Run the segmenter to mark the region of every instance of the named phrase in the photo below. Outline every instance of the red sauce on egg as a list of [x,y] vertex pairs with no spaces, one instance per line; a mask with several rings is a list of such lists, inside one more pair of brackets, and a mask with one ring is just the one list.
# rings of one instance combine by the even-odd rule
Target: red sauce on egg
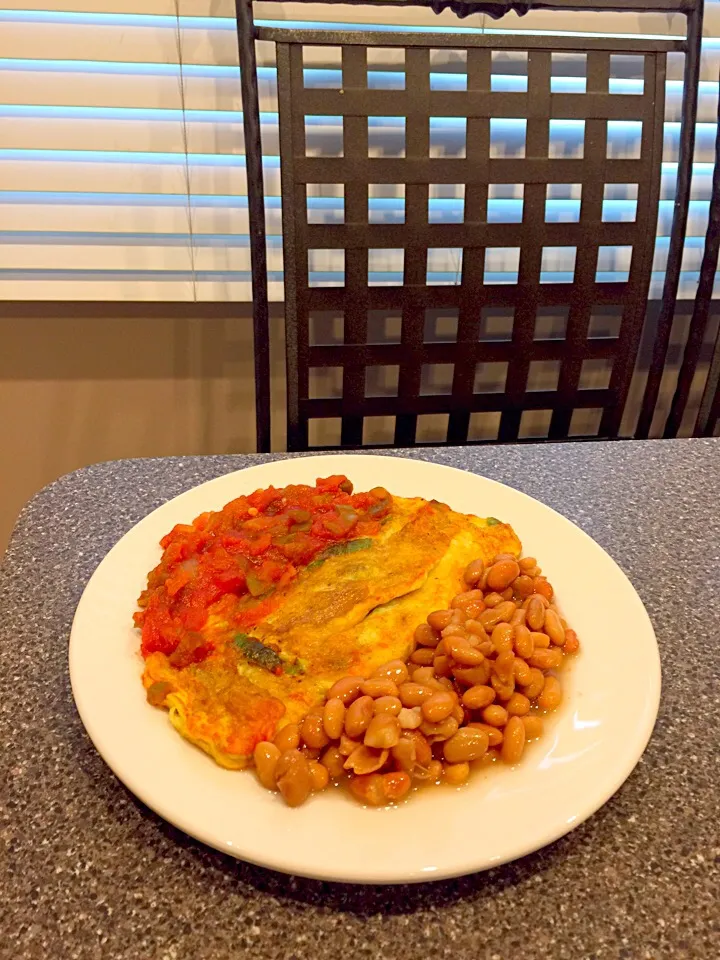
[[391,511],[392,498],[383,487],[355,495],[349,479],[340,475],[317,480],[314,487],[300,484],[279,488],[269,487],[231,501],[222,510],[203,513],[190,524],[179,524],[159,542],[164,551],[160,562],[149,575],[147,585],[138,602],[141,609],[133,617],[142,634],[142,656],[162,651],[179,667],[203,660],[213,650],[212,641],[202,635],[210,607],[240,631],[261,622],[277,605],[282,588],[291,583],[303,569],[335,545],[378,535],[381,520]]

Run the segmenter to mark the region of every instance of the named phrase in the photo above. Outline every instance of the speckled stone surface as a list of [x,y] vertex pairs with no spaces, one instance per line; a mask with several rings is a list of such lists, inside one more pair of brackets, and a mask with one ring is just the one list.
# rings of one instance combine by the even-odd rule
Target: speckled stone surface
[[364,888],[298,880],[245,865],[189,839],[143,807],[110,772],[87,738],[73,705],[67,669],[67,645],[73,610],[92,571],[109,548],[145,513],[197,483],[266,458],[247,456],[125,461],[94,466],[61,479],[35,497],[22,514],[0,571],[0,956],[4,958],[136,958],[164,960],[247,957],[260,960],[458,958],[462,960],[576,960],[720,957],[719,891],[720,623],[720,441],[685,440],[427,450],[410,453],[496,478],[546,502],[584,528],[618,561],[636,586],[652,617],[662,653],[664,681],[660,717],[649,747],[630,779],[601,811],[561,841],[514,864],[455,881],[408,887]]

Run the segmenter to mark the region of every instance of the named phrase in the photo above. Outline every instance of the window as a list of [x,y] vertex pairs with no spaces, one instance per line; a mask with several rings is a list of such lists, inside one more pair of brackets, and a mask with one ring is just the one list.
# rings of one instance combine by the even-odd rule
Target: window
[[[0,248],[0,298],[187,301],[191,300],[252,300],[245,171],[232,5],[198,0],[182,11],[181,30],[169,4],[151,0],[133,5],[136,12],[109,12],[107,3],[89,0],[79,5],[24,0],[21,10],[3,9],[1,28],[19,42],[17,54],[6,45],[0,61],[0,82],[5,90],[2,123],[13,131],[0,145],[0,213],[7,240]],[[283,300],[281,196],[275,70],[268,50],[259,61],[259,86],[263,143],[270,300]],[[461,99],[477,82],[458,34],[456,47],[435,47],[429,57],[428,95]],[[668,68],[665,169],[658,221],[659,236],[667,237],[677,152],[680,76],[673,62]],[[496,50],[488,59],[490,96],[532,96],[526,51]],[[476,133],[460,118],[434,116],[427,145],[439,167],[450,159],[462,169]],[[368,55],[365,72],[369,89],[405,96],[408,65],[405,51],[378,45]],[[303,53],[303,81],[306,87],[335,94],[344,87],[341,48],[314,44]],[[614,101],[627,97],[638,104],[651,81],[648,57],[619,53],[612,58],[607,90]],[[712,149],[699,132],[688,240],[702,245],[710,186]],[[522,115],[490,118],[487,134],[489,158],[525,158],[526,123]],[[550,96],[587,93],[588,57],[568,50],[552,54]],[[400,159],[410,134],[392,104],[389,117],[377,116],[367,132],[374,159]],[[343,120],[331,113],[307,118],[307,147],[333,159],[345,153]],[[714,118],[714,39],[720,35],[720,24],[711,4],[706,15],[699,120]],[[610,161],[634,159],[643,133],[639,114],[608,123],[605,150]],[[327,192],[321,190],[308,194],[309,226],[341,226],[347,213],[347,190]],[[631,170],[604,195],[602,218],[607,223],[631,222],[635,208]],[[508,193],[497,183],[488,197],[487,218],[493,224],[518,224],[525,206],[521,190]],[[368,197],[368,220],[392,226],[404,223],[407,213],[402,193],[379,190]],[[569,162],[591,150],[590,140],[560,118],[550,139],[555,161]],[[461,192],[448,193],[438,176],[428,211],[431,224],[459,223],[465,214]],[[560,188],[547,196],[546,222],[576,222],[582,198]],[[516,283],[516,271],[507,259],[486,251],[486,279],[493,284]],[[617,36],[642,27],[621,14],[598,14],[593,32]],[[373,15],[374,23],[412,24],[412,12],[379,6]],[[453,255],[433,273],[433,282],[456,283],[458,258]],[[600,282],[619,283],[627,270],[610,259],[598,267]],[[367,11],[349,6],[333,9],[333,21],[360,22]],[[692,297],[696,278],[685,266],[679,297]],[[529,12],[521,27],[538,30],[544,14]],[[573,33],[572,15],[557,14],[558,30]],[[651,297],[660,294],[663,267],[653,273]],[[652,31],[671,31],[671,25],[657,21]],[[323,271],[335,283],[343,269]]]

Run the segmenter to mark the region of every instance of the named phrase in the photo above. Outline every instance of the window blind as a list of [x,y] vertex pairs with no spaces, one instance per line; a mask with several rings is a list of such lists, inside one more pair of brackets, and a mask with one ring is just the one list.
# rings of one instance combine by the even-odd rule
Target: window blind
[[[97,0],[43,0],[16,2],[14,8],[0,8],[0,295],[1,299],[217,301],[250,299],[249,248],[240,87],[233,0],[112,0],[113,13]],[[438,17],[424,9],[256,3],[256,21],[281,25],[306,22],[332,24],[468,31],[683,35],[684,19],[651,15],[538,12],[497,22],[478,16],[459,22],[450,12]],[[720,58],[720,1],[707,4],[691,207],[679,296],[693,296],[703,250],[712,175]],[[260,103],[262,118],[271,300],[282,300],[282,247],[276,87],[273,44],[258,44]],[[674,194],[682,87],[682,57],[672,55],[668,70],[662,190],[650,297],[658,297],[662,288]],[[493,72],[493,84],[510,90],[523,79],[509,58]],[[521,217],[522,197],[511,192],[493,199],[502,217]],[[607,199],[608,215],[621,220],[632,209],[633,196],[620,193]],[[622,62],[610,82],[626,93],[639,81]],[[630,150],[638,131],[628,124],[613,131],[618,150]],[[333,63],[318,60],[308,65],[319,85],[333,80]],[[574,130],[571,124],[556,131],[559,149],[572,153]],[[572,215],[572,195],[554,198],[558,219]],[[323,217],[332,217],[336,197],[311,198]],[[453,282],[454,263],[437,263],[439,282]],[[332,121],[324,117],[313,134],[331,142]],[[506,149],[513,149],[513,130],[507,127],[496,132]],[[438,83],[452,84],[458,79],[439,62]],[[392,216],[393,196],[375,201],[383,216]],[[432,197],[430,202],[451,210],[457,196]],[[581,81],[570,66],[561,81],[569,89]],[[392,124],[385,123],[377,136],[392,144]],[[514,265],[497,262],[498,275],[511,274]],[[392,283],[392,260],[381,266],[385,279]],[[454,133],[450,124],[443,134],[450,149]],[[393,71],[395,65],[379,63],[373,69]],[[562,263],[548,268],[561,275]]]

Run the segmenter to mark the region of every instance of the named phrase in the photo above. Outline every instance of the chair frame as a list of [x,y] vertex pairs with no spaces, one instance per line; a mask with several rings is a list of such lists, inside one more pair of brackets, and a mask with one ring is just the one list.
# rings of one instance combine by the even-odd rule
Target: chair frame
[[[698,284],[689,329],[675,391],[663,432],[665,438],[676,437],[680,429],[689,398],[708,324],[720,249],[720,98],[718,98],[715,156],[707,230]],[[720,332],[719,328],[693,431],[694,436],[713,437],[720,415]]]
[[[355,31],[256,30],[253,21],[252,0],[235,0],[240,54],[250,224],[255,352],[257,444],[261,452],[270,449],[270,388],[266,242],[258,93],[254,40],[261,37],[287,45],[301,43],[356,44],[445,46],[560,50],[565,45],[559,37],[525,37],[521,40],[504,37],[433,35],[430,42],[426,35],[399,32],[383,33],[381,37]],[[672,226],[660,315],[653,353],[653,361],[643,400],[637,436],[647,436],[658,393],[662,368],[665,361],[676,300],[687,221],[694,146],[703,10],[703,0],[569,0],[548,0],[538,3],[494,2],[464,3],[459,0],[350,0],[369,5],[410,5],[430,7],[436,12],[449,8],[461,17],[471,13],[485,13],[496,18],[511,10],[521,13],[534,9],[679,13],[686,17],[687,29],[684,41],[657,41],[654,50],[679,50],[685,53],[685,60],[678,173]],[[293,284],[294,256],[286,247],[286,311],[288,382],[288,450],[307,449],[307,417],[300,412],[297,375],[298,343],[293,341]],[[612,386],[619,400],[612,411],[604,411],[601,436],[617,437],[633,365],[621,371]],[[518,385],[522,370],[508,384],[510,394],[507,409],[503,409],[499,440],[516,440],[521,409],[511,409],[521,392]],[[356,410],[343,411],[342,447],[362,446],[362,418]],[[467,419],[457,409],[451,410],[447,443],[467,442]],[[413,416],[403,417],[400,410],[397,414],[396,445],[415,443]],[[562,410],[548,438],[565,438],[569,417]],[[634,360],[644,318],[633,320],[629,346]],[[597,47],[613,52],[622,53],[623,41],[597,41]],[[652,41],[629,40],[630,51],[654,49]],[[590,51],[596,45],[585,38],[566,47]],[[286,226],[286,186],[292,183],[283,169],[284,231]],[[656,142],[652,157],[660,168]],[[650,264],[645,265],[648,284]],[[593,406],[589,401],[578,405]]]

